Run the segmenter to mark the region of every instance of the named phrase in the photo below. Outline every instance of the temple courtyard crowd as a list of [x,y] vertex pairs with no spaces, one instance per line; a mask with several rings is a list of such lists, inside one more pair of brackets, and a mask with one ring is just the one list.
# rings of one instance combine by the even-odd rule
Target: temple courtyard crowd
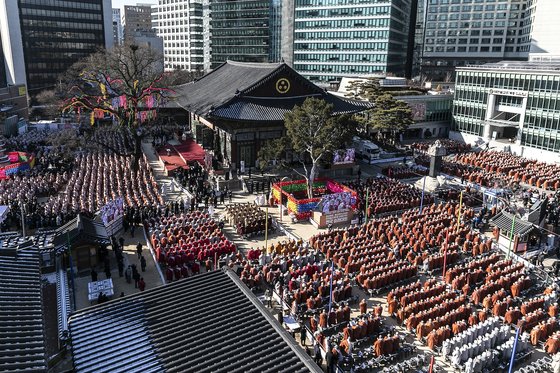
[[[536,350],[560,361],[560,327],[557,321],[559,287],[527,263],[498,250],[496,240],[473,224],[482,214],[470,204],[457,202],[457,194],[442,202],[432,195],[390,176],[407,175],[405,169],[396,169],[392,175],[352,180],[346,184],[358,194],[358,210],[365,211],[366,222],[322,231],[307,241],[288,239],[240,251],[233,238],[224,234],[224,223],[233,227],[237,236],[260,235],[274,223],[258,205],[233,203],[228,189],[217,190],[203,167],[197,164],[174,175],[178,185],[192,194],[192,198],[165,202],[147,160],[140,159],[136,173],[131,158],[125,159],[108,150],[80,149],[70,158],[63,156],[65,149],[48,143],[46,134],[36,133],[7,141],[5,145],[35,152],[38,166],[28,172],[0,181],[0,202],[9,205],[12,211],[3,228],[17,225],[17,215],[22,208],[30,228],[58,227],[79,213],[93,214],[111,201],[122,199],[125,230],[133,235],[135,226],[142,227],[167,282],[172,282],[226,265],[233,269],[251,290],[280,305],[279,317],[290,316],[300,324],[301,342],[318,363],[324,362],[329,371],[379,371],[397,363],[406,371],[419,361],[419,348],[441,358],[437,366],[469,372],[499,371],[505,369],[513,354],[517,364],[539,371],[544,360],[530,358]],[[451,141],[443,143],[453,155],[444,160],[443,171],[477,185],[493,185],[496,181],[549,191],[560,189],[560,167],[508,154],[491,151],[471,152],[469,147]],[[100,133],[97,139],[118,152],[125,152],[130,139]],[[549,194],[548,220],[557,224],[560,202],[557,195]],[[225,221],[219,222],[210,211],[219,204],[224,206]],[[425,146],[417,145],[417,163],[426,166]],[[130,276],[139,287],[141,271],[130,269]],[[118,271],[128,278],[128,269],[123,262]],[[139,261],[144,256],[140,242]],[[113,247],[122,248],[122,243],[113,243]]]

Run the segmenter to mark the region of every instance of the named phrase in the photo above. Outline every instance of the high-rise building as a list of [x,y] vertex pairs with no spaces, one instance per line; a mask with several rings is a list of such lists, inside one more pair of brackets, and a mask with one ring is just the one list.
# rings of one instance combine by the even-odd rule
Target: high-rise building
[[130,43],[134,41],[134,37],[140,35],[146,35],[154,32],[152,26],[152,4],[138,4],[136,5],[125,5],[121,20],[123,29],[124,41]]
[[26,84],[29,92],[32,96],[42,90],[54,87],[60,75],[76,62],[101,48],[113,46],[111,0],[0,0],[0,35],[2,39],[2,46],[5,62],[7,84]]
[[282,48],[282,58],[302,75],[319,84],[324,84],[334,81],[340,81],[342,77],[387,74],[394,74],[398,76],[404,76],[410,73],[412,49],[408,49],[410,36],[409,31],[414,32],[414,26],[409,24],[415,20],[415,14],[411,14],[417,0],[285,0],[283,7],[284,22],[282,32],[283,39]]
[[281,8],[281,0],[212,0],[210,4],[211,16],[210,20],[211,38],[211,65],[213,69],[227,60],[243,62],[279,62],[280,56],[281,20],[282,15]]
[[0,88],[5,87],[7,84],[6,69],[6,59],[5,61],[2,45],[2,39],[0,34]]
[[118,45],[123,43],[123,30],[121,18],[121,10],[118,8],[113,8],[112,11],[113,33],[113,35],[114,45]]
[[412,77],[417,77],[420,73],[421,58],[422,56],[424,43],[425,21],[425,15],[427,8],[427,4],[428,0],[418,0],[417,5],[416,18],[414,34],[413,54],[412,61]]
[[560,61],[560,26],[558,19],[560,12],[560,2],[556,0],[533,0],[529,2],[528,12],[531,19],[530,25],[531,30],[530,60],[547,60]]
[[457,75],[453,105],[454,131],[450,137],[460,137],[468,142],[491,141],[491,147],[506,147],[515,152],[529,157],[560,161],[560,62],[539,62],[505,61],[503,62],[457,68]]
[[152,23],[157,33],[163,40],[165,70],[183,69],[191,71],[207,71],[210,67],[209,0],[159,0],[159,4],[152,7]]
[[451,78],[455,67],[473,64],[479,64],[504,60],[527,60],[530,45],[531,17],[527,7],[532,0],[428,0],[425,15],[423,49],[421,65],[422,73],[432,79],[440,79]]

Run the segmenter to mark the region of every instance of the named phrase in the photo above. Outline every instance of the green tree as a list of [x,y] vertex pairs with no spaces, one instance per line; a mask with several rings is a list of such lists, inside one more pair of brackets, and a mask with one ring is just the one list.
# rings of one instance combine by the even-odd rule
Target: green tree
[[[354,132],[355,127],[348,116],[333,117],[333,105],[327,103],[323,100],[314,98],[307,98],[301,106],[295,106],[293,110],[285,115],[286,137],[269,141],[261,148],[258,155],[260,168],[264,168],[270,160],[279,161],[278,166],[292,169],[306,180],[308,197],[312,197],[312,186],[317,174],[319,162],[325,162],[332,153],[350,139]],[[286,163],[285,156],[288,151],[292,151],[294,159],[302,165],[304,172]]]
[[411,109],[405,101],[395,99],[391,94],[382,94],[374,100],[375,107],[369,111],[368,122],[373,128],[383,134],[390,133],[395,141],[398,137],[398,135],[408,128],[414,122]]
[[379,78],[369,78],[365,80],[360,80],[350,81],[347,88],[348,93],[344,96],[354,99],[361,100],[366,100],[372,102],[374,102],[377,96],[381,95],[381,90],[379,80]]
[[[95,116],[107,114],[112,117],[119,127],[133,138],[133,144],[124,152],[105,146],[121,156],[133,156],[132,167],[134,171],[138,170],[139,161],[142,156],[141,142],[143,137],[147,135],[149,126],[154,123],[154,112],[162,104],[172,91],[167,86],[163,69],[163,59],[159,53],[150,48],[133,44],[126,44],[93,54],[72,66],[61,80],[63,91],[68,93],[64,106],[64,111],[85,111],[87,115],[91,115],[91,125],[95,123]],[[96,141],[94,136],[91,141]]]

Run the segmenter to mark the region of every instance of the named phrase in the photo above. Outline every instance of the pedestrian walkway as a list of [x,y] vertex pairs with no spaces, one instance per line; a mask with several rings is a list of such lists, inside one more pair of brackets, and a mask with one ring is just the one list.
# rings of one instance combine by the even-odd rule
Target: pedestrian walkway
[[[116,236],[117,240],[123,236],[125,246],[123,252],[125,269],[130,265],[135,264],[141,276],[144,280],[146,284],[146,290],[163,284],[155,263],[146,245],[144,234],[138,226],[135,230],[135,237],[131,237],[130,231],[126,232],[121,231],[119,235]],[[121,277],[117,268],[115,252],[110,249],[109,254],[111,265],[111,277],[113,281],[114,291],[114,295],[112,299],[118,298],[123,291],[126,296],[141,291],[135,287],[134,281],[127,282],[124,275]],[[91,276],[87,275],[82,277],[75,278],[74,283],[76,294],[76,309],[81,309],[97,303],[97,301],[90,302],[88,299],[88,283],[92,281]],[[142,273],[139,259],[135,248],[140,241],[143,247],[142,254],[146,260],[146,271]],[[97,267],[98,280],[104,280],[106,277],[102,267]]]

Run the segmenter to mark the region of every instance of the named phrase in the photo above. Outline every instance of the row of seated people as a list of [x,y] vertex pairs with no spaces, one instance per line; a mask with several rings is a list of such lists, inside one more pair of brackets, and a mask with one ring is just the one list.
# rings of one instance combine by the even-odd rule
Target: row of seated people
[[[456,354],[456,351],[461,350],[462,347],[474,342],[476,340],[487,335],[493,331],[499,330],[503,325],[498,317],[490,317],[484,321],[477,323],[458,333],[457,333],[451,338],[443,342],[441,351],[443,358],[447,359]],[[469,351],[464,349],[459,353],[459,357],[455,357],[456,365],[462,365],[469,357]],[[507,336],[507,330],[508,329],[504,329],[505,333]]]
[[466,154],[457,157],[457,161],[462,163],[476,166],[484,169],[489,172],[495,172],[509,176],[516,182],[521,182],[546,189],[553,189],[557,190],[560,185],[560,168],[558,165],[532,160],[508,153],[498,152],[486,152]]
[[445,282],[451,285],[454,290],[462,290],[465,295],[470,291],[470,287],[482,282],[486,276],[486,270],[491,263],[499,260],[499,256],[496,254],[492,254],[492,255],[478,259],[473,260],[454,267],[446,271],[444,278]]
[[376,356],[379,357],[385,355],[390,355],[395,353],[399,351],[401,343],[400,337],[397,334],[392,336],[387,336],[379,338],[375,341],[373,346]]
[[427,152],[432,145],[433,145],[435,141],[439,141],[440,145],[444,147],[446,151],[446,154],[452,154],[470,152],[471,148],[470,144],[460,142],[456,140],[448,139],[440,139],[424,142],[416,142],[411,145],[412,149],[418,151],[423,152]]
[[165,270],[166,281],[169,282],[180,280],[180,279],[189,277],[191,275],[195,275],[200,273],[200,266],[195,260],[191,263],[183,263],[179,265],[168,265]]
[[424,175],[428,175],[428,168],[420,166],[416,166],[414,167],[390,167],[382,169],[382,173],[390,178],[399,179],[404,179],[413,178]]
[[534,160],[503,152],[486,151],[484,152],[464,154],[456,157],[457,162],[474,166],[481,168],[491,173],[497,173],[505,175],[512,178],[515,182],[521,182],[546,189],[552,189],[557,190],[560,186],[560,166]]
[[[45,213],[57,214],[61,212],[66,214],[72,211],[79,212],[94,212],[100,209],[109,202],[121,197],[124,205],[129,207],[160,206],[164,204],[150,166],[143,158],[139,160],[136,173],[133,170],[131,158],[124,158],[108,152],[97,152],[93,151],[76,155],[73,169],[69,177],[63,192],[50,197],[45,205]],[[125,153],[126,148],[122,148]]]
[[[511,183],[513,179],[504,174],[492,173],[487,171],[473,166],[457,162],[456,160],[456,156],[448,156],[442,161],[441,170],[443,173],[460,178],[465,181],[483,186],[491,187],[495,185],[496,182],[505,183]],[[424,155],[420,155],[414,158],[417,164],[429,167],[430,161],[429,157]]]
[[444,291],[444,292],[426,299],[420,301],[416,301],[401,308],[396,313],[398,322],[401,323],[405,320],[412,314],[419,313],[419,312],[433,308],[435,304],[436,305],[456,297],[456,293],[451,291]]
[[418,280],[410,286],[397,288],[395,291],[391,291],[387,296],[388,311],[391,316],[398,314],[398,310],[418,304],[445,292],[445,284],[433,281],[426,281],[423,286]]
[[[350,228],[346,231],[339,230],[325,234],[321,234],[312,238],[311,243],[313,247],[324,252],[328,259],[332,259],[348,273],[354,272],[358,267],[362,270],[361,277],[367,276],[363,273],[371,267],[378,267],[377,258],[386,255],[384,260],[388,260],[400,254],[394,252],[387,255],[387,250],[376,241],[376,232],[386,229],[390,237],[393,230],[403,229],[397,218],[384,218],[375,220],[361,227]],[[446,212],[445,206],[441,205],[438,212],[433,213],[427,210],[425,219],[410,220],[417,232],[423,228],[426,234],[430,234],[429,224],[426,220],[436,221],[441,229],[445,229],[446,220],[454,217],[445,216]],[[422,246],[416,247],[415,239],[413,235],[410,239],[411,249],[419,252],[423,251]],[[443,255],[432,262],[432,268],[443,265]],[[381,242],[386,241],[386,236],[382,233],[379,238]],[[467,226],[462,233],[467,234],[471,231]],[[452,234],[440,235],[442,240]],[[403,253],[410,248],[404,248],[398,252]],[[444,215],[438,218],[435,214]],[[369,277],[376,276],[372,272]],[[351,236],[346,232],[354,233]],[[438,243],[432,242],[434,246]],[[403,247],[408,245],[402,243]]]
[[[353,227],[343,230],[337,230],[312,237],[310,241],[312,246],[326,254],[328,259],[343,257],[351,263],[347,256],[359,254],[360,249],[381,249],[387,243],[394,248],[398,245],[405,246],[417,253],[421,252],[430,247],[441,245],[445,242],[456,242],[462,244],[464,235],[469,235],[476,243],[480,239],[478,234],[473,234],[468,226],[462,224],[457,234],[456,220],[458,211],[457,204],[450,203],[446,204],[433,205],[429,208],[424,209],[422,215],[419,215],[417,210],[403,213],[401,220],[397,217],[389,217],[373,219],[361,227]],[[474,216],[474,212],[469,209],[462,213],[466,221]],[[408,253],[399,249],[399,256],[403,257]],[[338,252],[339,256],[335,257]]]
[[[530,286],[531,282],[529,278],[525,276],[523,269],[513,273],[505,275],[497,280],[498,281],[483,284],[474,289],[471,295],[472,302],[476,305],[482,304],[483,299],[488,295],[492,295],[499,291],[504,291],[503,297],[505,298],[505,289],[511,290],[512,295],[515,299],[526,287]],[[495,300],[492,301],[492,307],[495,303]],[[496,296],[497,300],[501,298]]]
[[535,326],[531,329],[530,336],[530,341],[533,346],[537,346],[541,342],[545,342],[558,328],[558,323],[556,318],[550,318],[545,321],[541,321]]
[[144,222],[145,229],[147,230],[152,244],[155,249],[157,262],[171,266],[180,265],[186,262],[190,262],[196,258],[200,261],[224,254],[229,254],[236,251],[235,245],[229,241],[218,227],[216,222],[208,216],[208,214],[196,211],[168,217],[152,218]]
[[299,314],[302,312],[316,310],[329,303],[331,278],[332,276],[332,300],[337,303],[352,299],[352,287],[350,283],[350,279],[338,270],[332,271],[330,267],[314,272],[310,278],[306,272],[296,273],[292,268],[288,277],[282,277],[283,279],[289,278],[285,291],[282,285],[277,281],[278,291],[284,301],[291,306],[293,314]]
[[430,318],[427,322],[422,321],[417,325],[415,331],[417,339],[421,340],[427,336],[431,331],[436,330],[443,326],[450,326],[451,331],[453,335],[455,335],[464,331],[470,326],[486,321],[488,317],[487,313],[483,311],[476,312],[472,311],[468,311],[471,312],[467,319],[463,318],[458,319],[450,324],[441,324],[441,320],[436,319],[433,322]]
[[[364,180],[352,181],[348,183],[349,187],[357,192],[360,200],[367,206],[367,216],[369,216],[408,209],[419,206],[422,198],[422,191],[411,185],[403,183],[397,180],[384,177],[380,178],[371,178]],[[431,205],[434,201],[434,197],[428,193],[424,193],[424,205]]]
[[474,373],[490,371],[494,371],[499,366],[503,364],[507,364],[511,361],[511,357],[513,353],[514,345],[516,345],[515,354],[519,356],[526,354],[529,349],[529,345],[526,334],[523,334],[518,340],[516,344],[514,335],[501,344],[497,345],[494,349],[490,349],[482,352],[469,358],[464,365],[465,372],[470,373]]
[[[426,334],[430,327],[426,328],[426,324],[421,322],[417,327],[417,336],[419,340],[426,336],[426,343],[430,349],[434,350],[439,347],[452,336],[460,333],[466,329],[468,325],[476,325],[477,323],[486,321],[487,314],[483,312],[479,312],[478,315],[472,312],[468,319],[468,324],[463,320],[456,321],[451,324],[444,324],[438,328],[434,328]],[[442,324],[434,324],[437,326]]]
[[266,250],[267,254],[286,255],[295,254],[299,254],[304,255],[308,252],[306,245],[304,245],[303,241],[299,240],[300,241],[292,240],[282,240],[284,241],[279,241],[275,243],[271,243],[269,247]]
[[435,279],[427,279],[422,286],[419,280],[411,285],[395,289],[397,291],[391,292],[387,295],[387,300],[388,304],[393,304],[393,302],[397,302],[402,308],[411,303],[422,300],[439,294],[445,290],[445,285],[439,282]]
[[318,314],[314,314],[309,320],[310,324],[310,328],[313,333],[319,330],[323,330],[331,326],[337,325],[346,322],[350,322],[351,318],[351,310],[347,303],[342,302],[338,308],[334,308],[327,312],[327,307],[323,308],[322,312]]
[[342,332],[343,334],[342,340],[347,340],[349,339],[355,342],[376,334],[380,332],[382,328],[382,320],[380,316],[373,313],[369,313],[367,314],[361,315],[351,320],[348,325],[344,327]]
[[417,275],[417,267],[405,261],[397,261],[391,266],[385,266],[379,268],[386,270],[378,274],[373,275],[368,272],[362,275],[359,280],[356,278],[359,284],[366,290],[378,290],[387,286],[391,286],[404,280],[412,278]]
[[560,331],[556,331],[549,337],[547,339],[545,343],[544,348],[547,353],[551,355],[554,355],[560,351]]
[[[450,325],[459,320],[464,320],[468,318],[471,313],[471,309],[465,306],[467,298],[461,294],[454,299],[448,299],[441,303],[433,306],[432,308],[412,314],[405,320],[405,325],[408,330],[416,330],[417,327],[421,322],[426,323],[431,320],[433,324],[434,328],[446,325]],[[430,331],[428,327],[427,332]]]
[[547,314],[541,309],[538,309],[529,313],[525,315],[521,314],[520,308],[514,308],[507,311],[504,317],[504,321],[508,324],[512,324],[517,326],[521,332],[529,330],[539,323],[547,318]]
[[235,227],[237,232],[239,235],[260,234],[264,234],[266,229],[271,230],[272,228],[272,219],[269,215],[267,224],[267,213],[254,203],[246,202],[248,203],[236,203],[225,206],[225,217],[229,224]]

